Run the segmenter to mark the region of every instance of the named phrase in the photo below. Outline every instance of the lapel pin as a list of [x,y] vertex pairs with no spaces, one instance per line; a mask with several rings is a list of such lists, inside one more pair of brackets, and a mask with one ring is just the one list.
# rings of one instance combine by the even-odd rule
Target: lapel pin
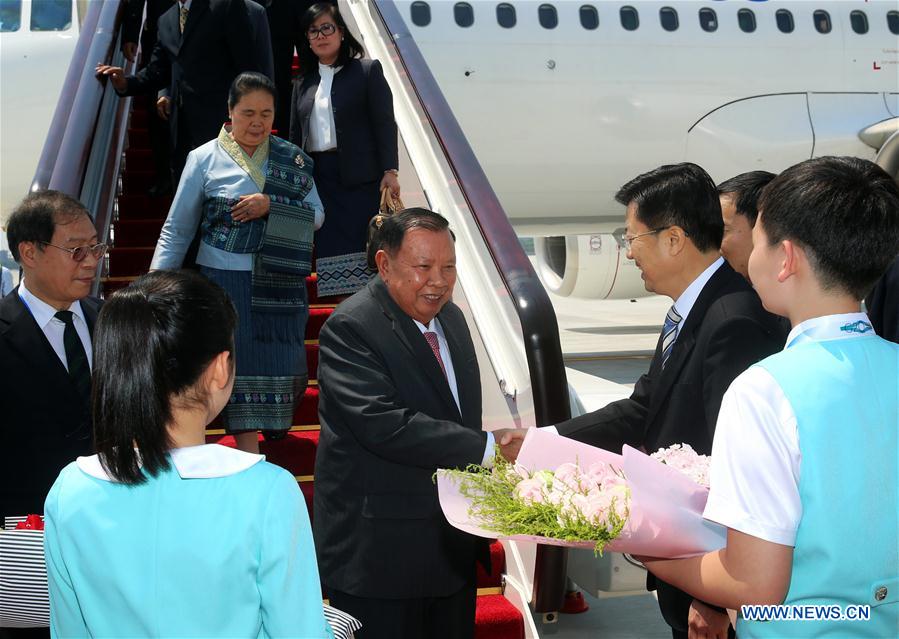
[[304,167],[305,162],[304,161],[301,155],[297,155],[295,158],[295,164],[297,164],[300,168]]

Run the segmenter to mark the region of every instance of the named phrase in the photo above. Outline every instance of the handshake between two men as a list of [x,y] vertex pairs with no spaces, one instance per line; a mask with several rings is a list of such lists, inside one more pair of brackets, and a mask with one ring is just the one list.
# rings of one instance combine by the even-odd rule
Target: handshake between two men
[[516,460],[524,439],[528,432],[529,428],[511,428],[507,429],[498,429],[493,432],[496,444],[499,446],[500,452],[505,459],[513,464]]

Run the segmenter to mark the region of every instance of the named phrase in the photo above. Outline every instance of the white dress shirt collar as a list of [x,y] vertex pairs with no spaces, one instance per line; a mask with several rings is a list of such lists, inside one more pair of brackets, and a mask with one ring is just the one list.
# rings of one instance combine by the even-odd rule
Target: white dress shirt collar
[[[264,455],[257,455],[215,444],[205,444],[196,446],[171,449],[169,453],[173,464],[182,479],[195,479],[218,478],[233,475],[248,469],[257,463],[265,459]],[[101,465],[98,455],[77,458],[77,465],[84,473],[101,480],[116,482]]]
[[[39,327],[44,331],[47,326],[55,317],[57,310],[42,300],[37,297],[27,288],[24,278],[19,285],[18,295],[29,310]],[[72,303],[68,309],[86,325],[86,319],[79,299]]]
[[179,0],[179,9],[182,7],[188,10],[189,11],[191,6],[192,0]]
[[683,326],[689,314],[702,291],[705,286],[714,274],[724,264],[724,259],[720,256],[700,274],[674,302],[674,306],[681,318],[680,326]]
[[806,320],[792,328],[787,338],[785,349],[804,340],[810,340],[819,341],[849,338],[876,334],[866,313],[858,312],[854,313],[827,315]]

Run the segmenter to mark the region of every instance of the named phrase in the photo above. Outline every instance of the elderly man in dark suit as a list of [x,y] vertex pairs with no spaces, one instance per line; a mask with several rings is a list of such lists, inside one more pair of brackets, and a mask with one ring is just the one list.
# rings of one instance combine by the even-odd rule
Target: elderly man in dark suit
[[256,44],[255,32],[244,0],[179,0],[171,8],[160,16],[157,27],[157,40],[148,65],[135,75],[126,77],[120,67],[101,65],[97,67],[98,74],[108,76],[117,92],[123,95],[139,95],[168,89],[172,105],[169,120],[171,131],[173,172],[177,182],[190,151],[216,137],[223,123],[228,119],[227,102],[228,91],[234,78],[242,71],[262,71]]
[[443,216],[423,209],[409,209],[383,222],[376,259],[379,276],[336,309],[321,331],[319,368],[321,439],[317,454],[314,529],[320,572],[332,604],[362,620],[361,639],[472,638],[476,593],[475,560],[488,561],[486,543],[451,527],[442,516],[432,475],[437,468],[492,462],[493,435],[482,431],[480,375],[473,343],[463,314],[451,300],[456,277],[453,239]]
[[43,512],[44,498],[63,467],[79,456],[92,454],[92,428],[89,409],[91,374],[91,337],[101,301],[88,295],[107,246],[100,244],[89,212],[76,200],[55,190],[30,194],[11,215],[7,228],[8,243],[25,276],[16,289],[0,301],[0,416],[0,517]]

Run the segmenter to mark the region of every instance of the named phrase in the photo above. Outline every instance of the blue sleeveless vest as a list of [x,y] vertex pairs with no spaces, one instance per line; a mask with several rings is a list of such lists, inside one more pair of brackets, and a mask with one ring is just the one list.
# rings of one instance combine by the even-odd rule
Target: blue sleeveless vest
[[869,621],[808,620],[752,622],[739,619],[736,633],[742,638],[829,637],[899,637],[899,429],[899,346],[873,335],[799,343],[758,363],[776,379],[796,414],[801,458],[799,490],[803,511],[795,542],[791,581],[784,605],[871,605]]

